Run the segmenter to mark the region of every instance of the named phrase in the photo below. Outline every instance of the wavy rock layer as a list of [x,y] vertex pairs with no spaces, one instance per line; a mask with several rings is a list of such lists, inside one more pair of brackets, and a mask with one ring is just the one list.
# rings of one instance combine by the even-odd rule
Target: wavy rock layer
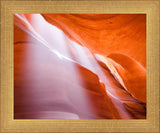
[[111,14],[109,15],[103,14],[22,14],[14,14],[14,89],[15,99],[14,101],[15,113],[14,117],[18,119],[139,119],[146,118],[146,45],[146,20],[145,15],[121,15]]

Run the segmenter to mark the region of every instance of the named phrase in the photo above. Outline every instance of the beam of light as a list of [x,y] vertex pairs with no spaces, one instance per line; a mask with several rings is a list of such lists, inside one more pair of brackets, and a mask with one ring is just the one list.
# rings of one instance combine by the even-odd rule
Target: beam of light
[[[74,78],[76,79],[76,83],[74,84],[81,84],[82,86],[86,86],[85,85],[81,76],[81,74],[78,74],[78,71],[74,63],[84,67],[87,68],[92,71],[92,70],[89,64],[86,64],[90,62],[87,60],[86,62],[87,56],[86,58],[82,57],[86,54],[81,50],[79,50],[83,48],[77,44],[73,45],[75,46],[79,46],[76,50],[75,48],[75,52],[78,53],[78,51],[81,51],[80,55],[82,56],[81,59],[85,61],[85,63],[83,63],[77,60],[74,60],[73,56],[71,54],[71,50],[70,52],[67,46],[68,41],[70,46],[73,42],[69,40],[63,32],[56,27],[46,22],[41,15],[37,14],[34,14],[32,18],[32,24],[35,29],[36,32],[44,39],[46,43],[45,43],[46,45],[49,49],[51,51],[59,57],[62,61],[65,60],[67,60],[73,62],[69,65],[73,75],[75,75]],[[92,105],[90,100],[86,94],[83,90],[77,90],[79,89],[75,90],[78,95],[73,96],[77,98],[77,99],[81,99],[82,102],[83,100],[83,105],[81,109],[84,110],[86,110],[92,114],[93,112],[94,114],[94,110],[91,105]],[[73,91],[74,88],[69,88]],[[70,100],[74,100],[72,97]],[[40,26],[43,26],[43,27],[40,28]],[[43,29],[44,26],[46,29]],[[74,103],[73,106],[75,106]],[[95,73],[94,70],[93,72]],[[39,27],[38,25],[39,23]],[[43,25],[42,24],[43,22]]]

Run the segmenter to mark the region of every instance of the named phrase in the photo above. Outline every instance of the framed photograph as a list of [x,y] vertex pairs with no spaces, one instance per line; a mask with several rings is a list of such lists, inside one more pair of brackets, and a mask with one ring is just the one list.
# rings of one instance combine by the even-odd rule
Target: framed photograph
[[42,0],[37,1],[27,0],[1,0],[1,7],[1,69],[0,100],[1,104],[0,127],[2,133],[15,133],[19,132],[23,133],[42,132],[48,133],[55,132],[106,132],[147,132],[156,133],[160,132],[159,119],[159,60],[160,62],[159,53],[160,52],[159,45],[159,32],[160,28],[159,26],[160,16],[159,12],[160,0],[139,0],[141,1],[131,0],[108,1],[88,0],[67,0],[69,1],[53,0],[48,1]]

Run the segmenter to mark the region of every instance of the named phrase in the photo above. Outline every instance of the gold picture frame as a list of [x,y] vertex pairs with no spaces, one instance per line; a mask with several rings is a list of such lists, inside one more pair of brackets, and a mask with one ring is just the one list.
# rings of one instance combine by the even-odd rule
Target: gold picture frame
[[[105,132],[156,132],[160,132],[159,125],[159,84],[160,79],[159,72],[160,74],[159,67],[160,57],[159,55],[160,51],[159,46],[160,42],[159,35],[160,37],[159,30],[160,15],[159,11],[160,1],[158,0],[106,0],[92,0],[94,1],[86,0],[70,0],[66,1],[58,0],[48,0],[50,1],[41,0],[37,1],[27,0],[19,1],[21,0],[1,0],[1,47],[0,51],[1,63],[1,72],[0,70],[1,80],[0,89],[1,91],[0,96],[1,100],[0,121],[0,133],[29,133],[36,132],[40,133],[45,132],[45,133],[52,132],[98,132],[96,133]],[[147,15],[147,118],[142,120],[138,119],[130,120],[69,120],[42,120],[38,119],[30,120],[31,119],[23,120],[14,120],[13,115],[14,108],[13,101],[14,97],[13,72],[13,56],[14,58],[13,49],[13,14],[15,13],[128,13],[126,14],[135,13],[142,13]]]

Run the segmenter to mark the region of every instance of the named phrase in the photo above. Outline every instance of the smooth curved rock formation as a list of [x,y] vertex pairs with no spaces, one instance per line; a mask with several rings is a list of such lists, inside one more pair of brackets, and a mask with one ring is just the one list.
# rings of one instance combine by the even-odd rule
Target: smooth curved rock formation
[[68,37],[72,40],[76,41],[77,43],[87,47],[88,48],[94,53],[100,54],[104,56],[108,56],[109,54],[116,53],[122,53],[134,59],[140,63],[143,67],[146,67],[146,15],[144,14],[42,14],[43,17],[50,23],[54,25],[63,30]]

